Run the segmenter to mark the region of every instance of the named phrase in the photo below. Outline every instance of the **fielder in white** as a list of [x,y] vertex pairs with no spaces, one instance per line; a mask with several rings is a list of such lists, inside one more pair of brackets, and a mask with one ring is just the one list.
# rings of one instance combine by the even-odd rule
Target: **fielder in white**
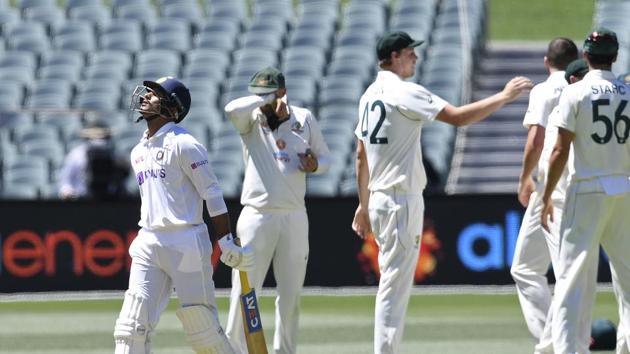
[[[528,129],[527,141],[524,149],[523,160],[518,189],[518,198],[521,204],[527,208],[524,215],[516,244],[511,269],[511,274],[515,282],[520,303],[527,326],[536,341],[540,340],[545,323],[552,297],[546,276],[549,266],[553,264],[553,269],[558,269],[556,254],[558,250],[558,227],[552,228],[549,234],[540,226],[540,214],[542,206],[541,195],[546,168],[551,149],[554,143],[557,129],[550,129],[549,135],[545,132],[549,116],[557,104],[562,90],[569,84],[565,79],[565,70],[568,64],[577,58],[578,50],[574,42],[566,38],[555,38],[549,43],[544,63],[549,75],[546,81],[536,85],[530,92],[528,108],[523,121],[524,127]],[[565,196],[567,171],[553,194],[554,207],[557,215],[562,209]]]
[[[566,190],[570,173],[569,166],[566,167],[552,195],[552,201],[554,205],[554,212],[557,217],[556,223],[550,226],[549,232],[540,225],[540,218],[542,207],[542,194],[545,183],[549,161],[558,133],[557,127],[548,125],[546,129],[543,151],[538,165],[536,189],[532,194],[528,208],[525,214],[522,229],[528,225],[524,235],[525,239],[520,246],[518,240],[515,252],[515,261],[518,253],[519,261],[513,263],[513,271],[516,263],[522,264],[518,270],[522,282],[526,282],[522,290],[517,286],[522,308],[528,327],[539,325],[538,319],[532,315],[542,313],[540,298],[534,295],[548,294],[544,291],[538,292],[541,286],[546,286],[546,282],[538,283],[536,287],[531,288],[532,280],[531,274],[538,270],[542,276],[549,266],[549,259],[539,256],[530,258],[529,263],[522,263],[522,257],[526,255],[525,250],[529,250],[531,254],[536,247],[531,245],[546,241],[555,274],[559,274],[561,265],[558,261],[559,245],[560,240],[559,229],[560,221],[566,196]],[[544,327],[533,327],[541,331],[536,338],[535,354],[553,353],[552,330],[552,314],[550,303],[552,298],[545,298],[547,307],[546,319],[543,317]],[[588,71],[588,65],[584,59],[576,59],[567,66],[564,76],[566,82],[572,84],[581,80]],[[579,344],[580,352],[587,352],[591,343],[591,316],[584,316],[579,326],[580,334],[580,340]],[[598,262],[593,262],[587,279],[597,279]],[[586,301],[594,302],[596,296],[595,287],[585,294]],[[552,120],[551,115],[558,113],[557,105],[547,121]],[[545,265],[536,263],[531,260],[536,259],[545,262]],[[544,252],[547,248],[543,247],[539,252]],[[569,159],[573,158],[571,150]],[[540,235],[544,235],[541,241]],[[530,279],[526,278],[529,273]]]
[[505,104],[515,99],[524,90],[532,87],[531,81],[523,76],[512,79],[501,92],[479,101],[459,107],[452,106],[420,85],[402,80],[413,76],[417,57],[413,49],[423,42],[413,40],[406,32],[390,32],[382,36],[377,43],[376,51],[382,70],[360,99],[359,120],[355,132],[358,139],[356,169],[360,205],[356,211],[352,227],[361,238],[373,232],[379,248],[380,281],[376,299],[374,341],[374,353],[397,353],[401,351],[400,345],[403,334],[405,316],[413,282],[413,276],[418,258],[424,211],[423,190],[426,184],[426,177],[422,161],[420,138],[422,125],[436,119],[456,126],[470,124],[483,119]]
[[560,240],[558,260],[561,265],[551,306],[553,349],[555,353],[589,353],[579,347],[583,339],[579,326],[586,318],[590,322],[593,303],[590,296],[596,285],[595,279],[589,276],[594,263],[598,261],[600,243],[609,255],[614,290],[619,304],[619,326],[617,334],[617,353],[630,353],[630,257],[630,239],[627,234],[630,227],[630,150],[627,140],[630,132],[630,109],[626,106],[630,100],[630,87],[615,78],[610,69],[616,58],[619,44],[615,33],[602,28],[591,33],[584,42],[584,58],[588,63],[590,70],[581,81],[566,88],[561,95],[557,111],[551,118],[550,125],[558,127],[558,137],[551,156],[546,186],[544,190],[541,224],[547,230],[555,223],[552,194],[563,172],[569,156],[569,150],[573,149],[574,157],[570,164],[572,168],[567,189],[567,198],[560,225]]
[[[241,201],[244,207],[237,222],[237,233],[243,245],[252,248],[256,256],[254,270],[248,273],[250,283],[259,293],[272,260],[278,295],[276,300],[275,331],[273,346],[275,353],[296,353],[300,295],[304,280],[309,251],[308,238],[308,220],[304,201],[307,173],[325,173],[330,165],[329,151],[316,120],[309,110],[287,104],[287,94],[283,74],[277,69],[269,67],[261,70],[252,77],[248,88],[252,95],[236,99],[226,104],[225,111],[240,134],[243,145],[245,164],[245,173]],[[226,330],[231,343],[238,353],[247,353],[239,300],[241,289],[238,272],[233,270],[230,309]]]
[[231,234],[228,213],[217,180],[209,164],[206,149],[184,129],[176,125],[188,112],[191,100],[188,89],[177,79],[166,77],[153,81],[144,81],[144,86],[138,86],[132,96],[131,109],[140,113],[148,127],[139,143],[131,152],[131,162],[140,189],[141,203],[140,231],[128,250],[132,258],[129,283],[114,333],[116,354],[147,354],[151,352],[150,338],[175,286],[181,306],[176,313],[182,324],[188,341],[196,353],[203,354],[234,353],[219,323],[216,305],[211,261],[212,247],[207,228],[202,218],[204,198],[222,252],[221,260],[229,266],[249,270],[253,263],[253,253],[237,246]]

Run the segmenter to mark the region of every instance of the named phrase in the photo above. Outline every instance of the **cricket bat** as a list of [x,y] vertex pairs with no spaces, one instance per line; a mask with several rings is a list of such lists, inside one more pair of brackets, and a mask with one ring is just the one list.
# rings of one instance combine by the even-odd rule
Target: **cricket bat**
[[239,274],[241,286],[241,308],[243,316],[243,323],[247,346],[249,354],[268,354],[262,325],[261,318],[256,296],[255,289],[250,288],[250,287],[246,271],[239,271]]

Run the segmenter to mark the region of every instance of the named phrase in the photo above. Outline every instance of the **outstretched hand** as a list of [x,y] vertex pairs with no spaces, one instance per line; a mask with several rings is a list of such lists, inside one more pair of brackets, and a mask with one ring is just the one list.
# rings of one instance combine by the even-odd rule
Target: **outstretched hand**
[[502,93],[506,96],[508,102],[515,100],[523,92],[532,88],[533,84],[529,78],[521,76],[517,76],[510,80],[505,86]]

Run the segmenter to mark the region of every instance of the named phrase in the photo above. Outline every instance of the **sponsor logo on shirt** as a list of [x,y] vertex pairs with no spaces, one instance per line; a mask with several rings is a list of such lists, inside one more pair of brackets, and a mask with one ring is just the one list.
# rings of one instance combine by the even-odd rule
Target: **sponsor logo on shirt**
[[166,171],[163,167],[162,169],[153,169],[142,171],[141,170],[138,174],[137,172],[136,178],[138,183],[138,185],[142,185],[144,182],[149,180],[150,179],[155,179],[160,178],[162,179],[166,177]]
[[283,151],[278,151],[280,152],[274,152],[273,155],[276,160],[284,162],[289,162],[290,160],[289,154],[287,152]]
[[191,164],[191,168],[194,169],[203,165],[208,164],[208,160],[206,159],[207,160],[198,161]]

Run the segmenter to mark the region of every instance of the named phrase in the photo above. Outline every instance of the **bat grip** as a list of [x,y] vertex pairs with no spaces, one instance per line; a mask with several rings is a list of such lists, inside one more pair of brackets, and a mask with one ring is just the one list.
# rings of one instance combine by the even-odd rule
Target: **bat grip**
[[[247,272],[239,270],[239,275],[242,291],[243,294],[248,293],[251,289],[248,278],[247,273]],[[240,247],[241,245],[240,239],[237,236],[234,240],[235,244]]]

